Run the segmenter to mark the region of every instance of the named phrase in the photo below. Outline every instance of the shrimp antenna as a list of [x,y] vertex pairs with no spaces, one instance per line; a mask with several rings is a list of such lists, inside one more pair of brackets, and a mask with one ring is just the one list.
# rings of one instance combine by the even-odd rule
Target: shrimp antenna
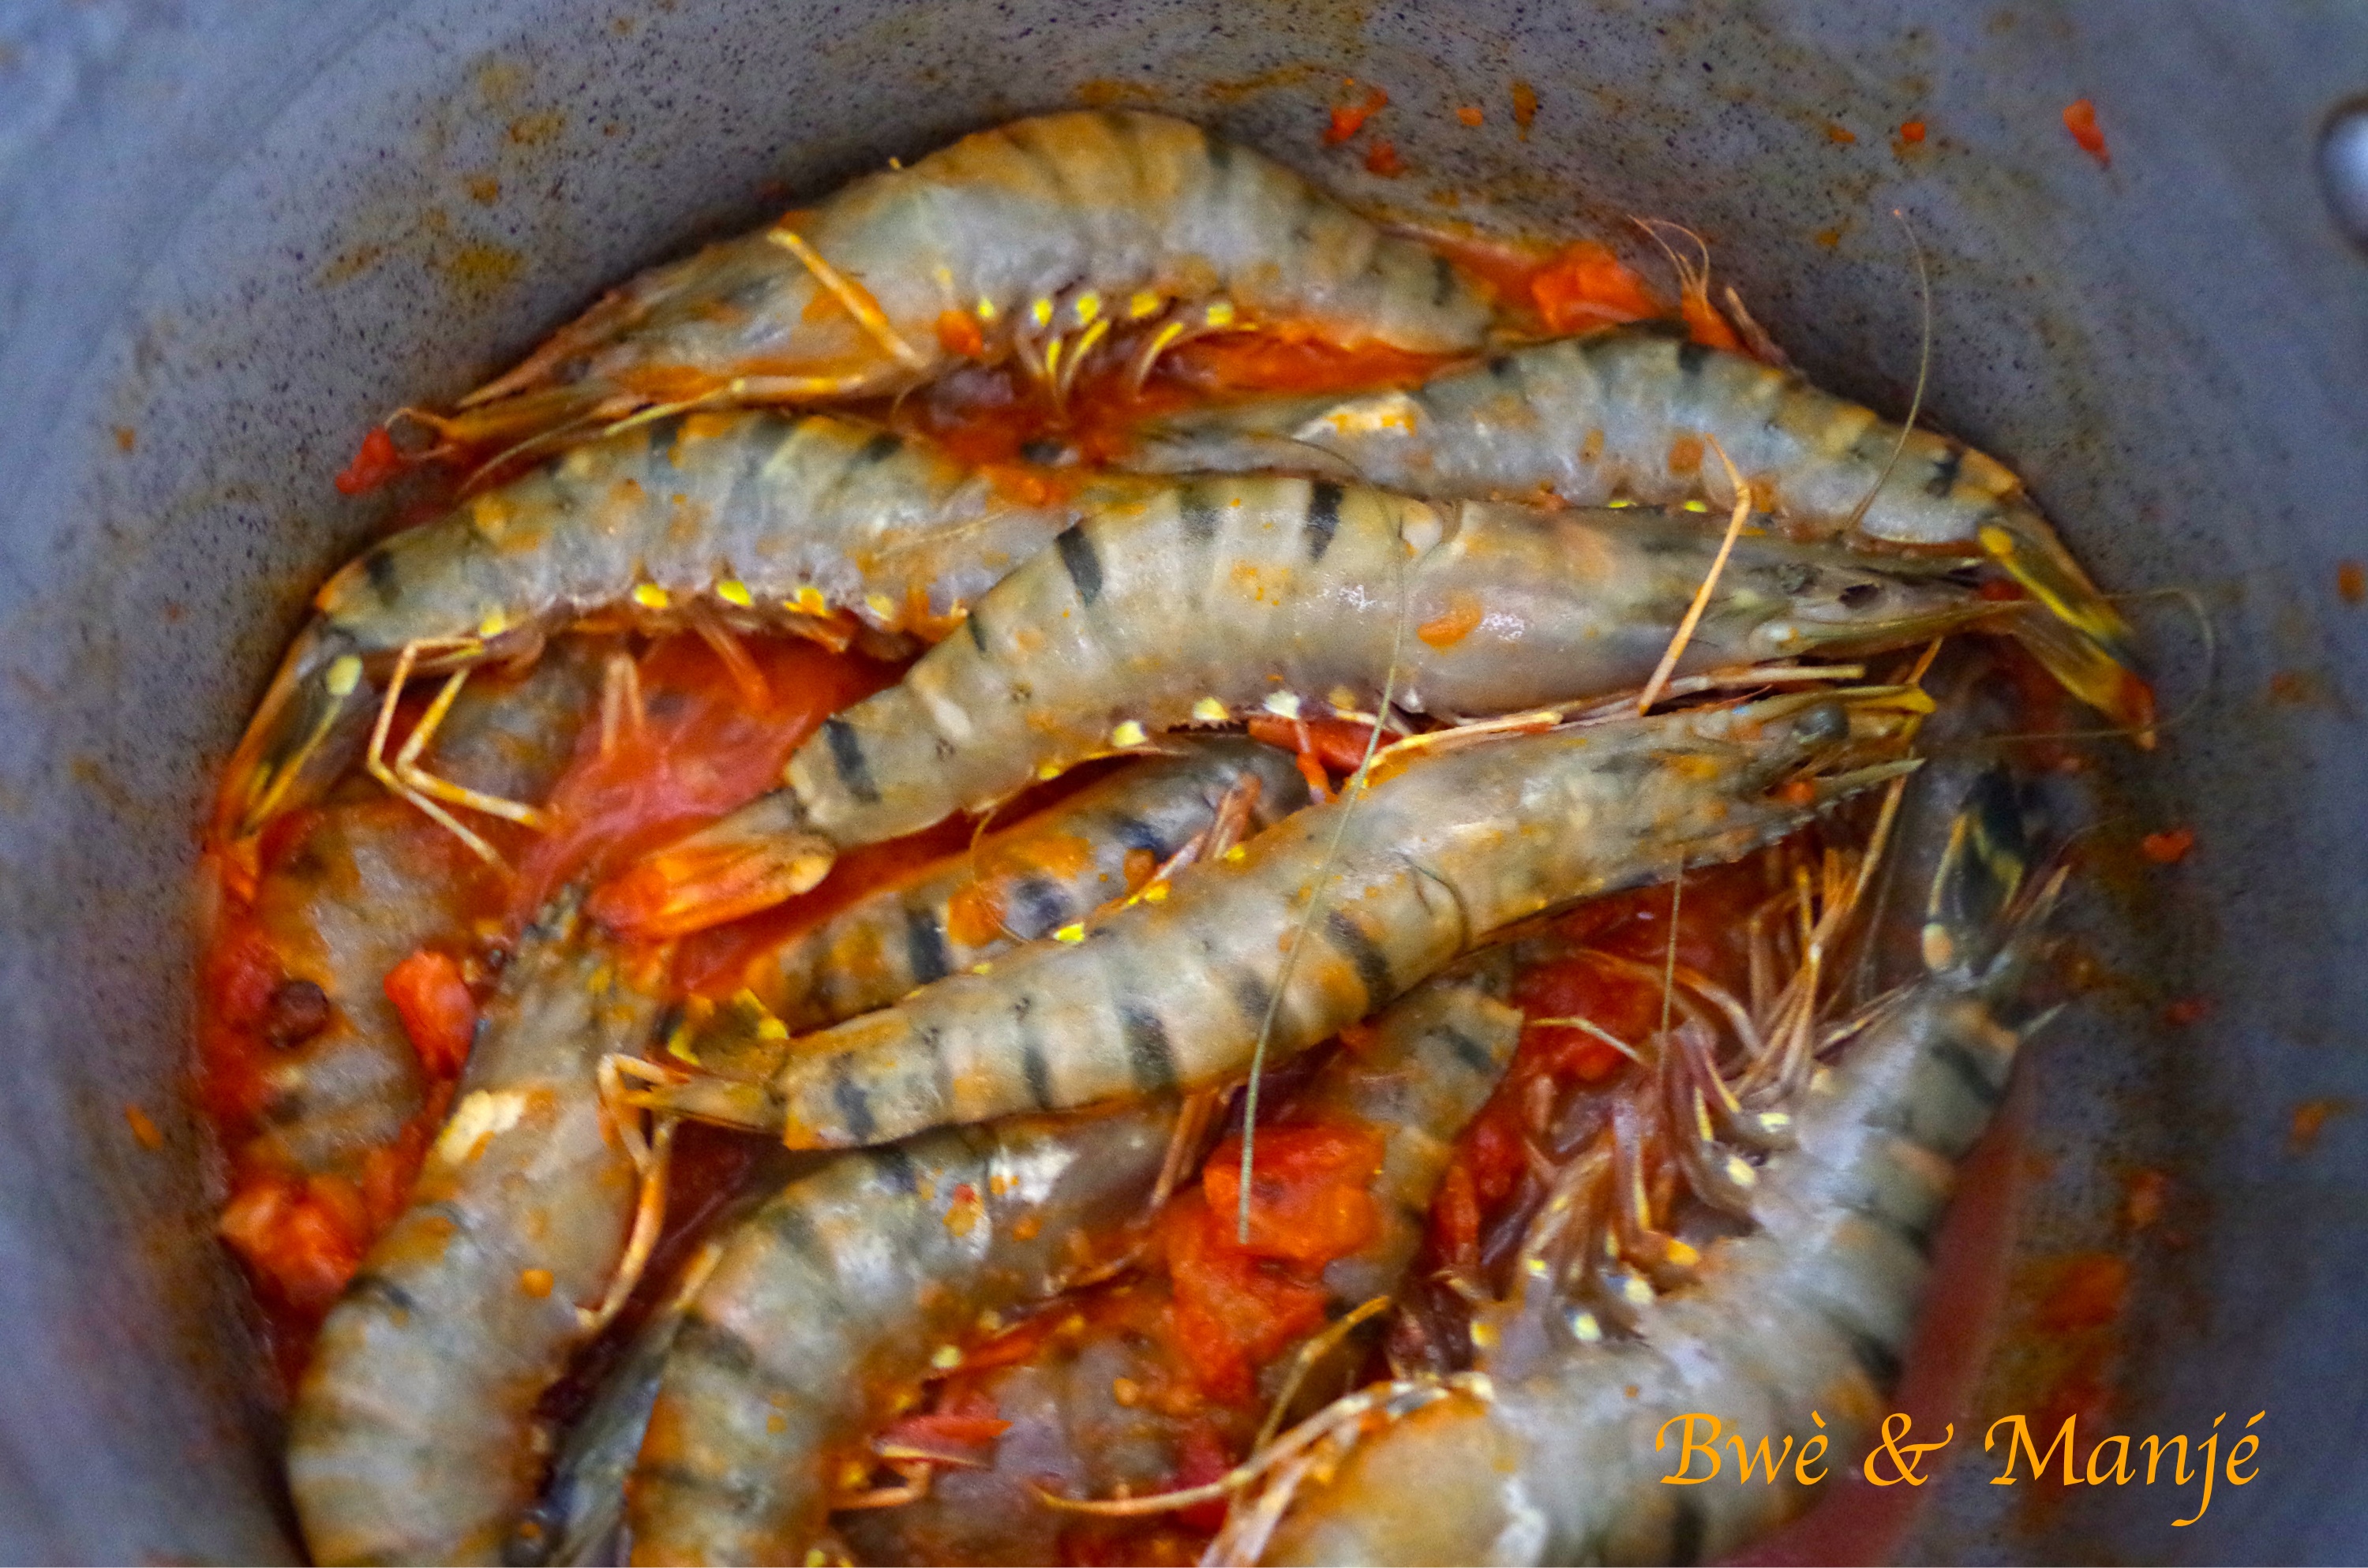
[[1878,478],[1850,515],[1841,532],[1846,535],[1855,530],[1892,475],[1914,428],[1926,393],[1932,354],[1933,316],[1931,283],[1925,252],[1911,222],[1901,208],[1893,208],[1892,214],[1900,224],[1911,248],[1918,278],[1921,327],[1918,368],[1907,415],[1900,424],[1898,438]]
[[1704,437],[1725,469],[1736,495],[1729,523],[1714,558],[1654,673],[1638,698],[1637,716],[1646,715],[1662,692],[1705,610],[1741,530],[1751,511],[1751,494],[1743,476],[1714,435]]
[[1264,1061],[1279,1013],[1300,954],[1325,903],[1330,878],[1336,867],[1349,826],[1367,788],[1383,730],[1378,716],[1388,712],[1395,697],[1410,605],[1404,562],[1398,568],[1399,604],[1394,628],[1390,658],[1376,712],[1359,767],[1344,789],[1341,812],[1315,880],[1309,901],[1284,959],[1253,1050],[1244,1108],[1243,1142],[1237,1216],[1237,1241],[1248,1242],[1257,1118]]

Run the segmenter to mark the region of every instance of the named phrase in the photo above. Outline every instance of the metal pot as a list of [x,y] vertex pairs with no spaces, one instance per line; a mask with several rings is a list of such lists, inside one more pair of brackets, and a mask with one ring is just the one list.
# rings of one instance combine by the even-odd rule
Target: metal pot
[[[2368,1540],[2367,1116],[2332,1114],[2312,1142],[2294,1118],[2306,1101],[2368,1103],[2368,968],[2358,962],[2368,863],[2354,688],[2368,671],[2368,616],[2337,563],[2368,548],[2368,264],[2337,229],[2341,135],[2323,190],[2313,159],[2330,113],[2368,85],[2368,12],[2088,0],[1908,8],[1850,0],[1393,6],[1166,0],[417,0],[365,6],[276,0],[24,0],[0,14],[0,1558],[268,1559],[293,1551],[256,1344],[232,1267],[211,1236],[206,1144],[188,1097],[194,832],[210,781],[313,584],[371,528],[375,512],[327,486],[360,431],[393,404],[446,399],[512,357],[610,279],[866,167],[1013,114],[1083,101],[1157,105],[1224,127],[1362,200],[1438,218],[1477,204],[1539,231],[1665,214],[1709,235],[1721,270],[1816,378],[1897,413],[1917,373],[1919,293],[1897,206],[1931,256],[1931,414],[2016,465],[2109,586],[2190,590],[2216,634],[2216,668],[2180,599],[2133,601],[2161,653],[2169,725],[2159,752],[2090,745],[2102,800],[2085,936],[2100,983],[2024,1066],[2030,1112],[2000,1199],[2019,1226],[2002,1316],[1939,1482],[1896,1553],[1927,1561],[2354,1559]],[[1993,1488],[1978,1427],[2065,1393],[2077,1357],[2094,1374],[2089,1430],[2227,1435],[2264,1409],[2257,1482],[2220,1490],[2194,1526],[2195,1487]],[[1384,85],[1404,176],[1381,179],[1316,135],[1347,75]],[[2046,1301],[2066,1257],[2102,1249],[2131,1263],[2127,1306],[2109,1325],[2063,1328]],[[2177,823],[2198,835],[2184,864],[2153,869],[2131,851],[2138,834]],[[2098,104],[2112,166],[2073,143],[2060,111],[2083,96]],[[2135,1233],[2123,1194],[2136,1170],[2168,1176],[2162,1217]],[[2163,1008],[2191,997],[2210,1011],[2180,1028]]]

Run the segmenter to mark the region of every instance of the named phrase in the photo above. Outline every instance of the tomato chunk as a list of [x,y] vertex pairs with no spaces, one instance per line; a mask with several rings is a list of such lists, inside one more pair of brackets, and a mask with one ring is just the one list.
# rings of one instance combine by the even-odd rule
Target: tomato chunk
[[476,1025],[477,1008],[459,963],[449,954],[424,948],[405,958],[386,976],[382,988],[397,1011],[413,1045],[430,1077],[456,1077],[467,1061]]

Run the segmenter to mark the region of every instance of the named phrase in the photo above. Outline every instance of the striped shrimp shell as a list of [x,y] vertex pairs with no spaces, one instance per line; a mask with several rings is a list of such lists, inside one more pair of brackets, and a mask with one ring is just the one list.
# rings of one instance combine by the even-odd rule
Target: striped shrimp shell
[[604,1052],[639,1048],[658,1010],[605,950],[576,939],[573,910],[562,903],[523,936],[461,1082],[460,1096],[418,1178],[409,1209],[376,1244],[323,1327],[290,1417],[289,1482],[311,1554],[320,1562],[496,1562],[515,1517],[533,1500],[541,1468],[534,1441],[534,1407],[586,1336],[586,1309],[600,1301],[622,1256],[636,1191],[635,1172],[596,1096],[594,1069]]
[[[266,1097],[246,1158],[279,1170],[357,1176],[365,1152],[386,1145],[420,1109],[424,1083],[419,1058],[381,984],[390,969],[432,940],[465,942],[473,868],[458,858],[456,845],[405,803],[374,796],[334,802],[258,880],[255,905],[256,924],[279,960],[283,987],[311,987],[322,1004],[318,1032],[280,1041],[263,1072]],[[446,778],[495,794],[539,797],[557,777],[596,699],[598,669],[589,648],[570,642],[558,647],[521,681],[464,689],[445,721],[428,759]]]
[[[1272,160],[1169,117],[1133,111],[1050,113],[973,134],[909,165],[863,176],[805,211],[636,278],[605,298],[510,372],[471,396],[449,427],[464,442],[517,437],[656,404],[713,400],[756,403],[877,394],[921,385],[964,363],[1022,352],[1042,364],[1055,341],[1079,358],[1109,334],[1135,327],[1164,342],[1190,331],[1287,323],[1350,347],[1376,343],[1418,352],[1452,353],[1479,347],[1491,327],[1492,308],[1443,257],[1353,214]],[[860,281],[835,302],[825,270]]]
[[[1546,512],[1473,503],[1442,511],[1383,491],[1285,478],[1248,477],[1188,483],[1143,501],[1100,509],[985,596],[960,633],[935,646],[899,683],[834,717],[791,758],[783,789],[645,862],[652,879],[687,889],[775,843],[803,854],[817,836],[841,848],[900,835],[1015,793],[1032,779],[1170,726],[1264,706],[1295,714],[1304,701],[1372,711],[1394,670],[1396,706],[1453,715],[1500,713],[1643,685],[1709,568],[1714,543],[1689,526],[1647,527],[1619,513]],[[1757,541],[1738,546],[1679,667],[1681,672],[1918,641],[1962,623],[1981,607],[1953,585],[1905,581],[1808,548]]]
[[869,1437],[930,1371],[960,1364],[952,1342],[1123,1256],[1167,1153],[1179,1103],[1172,1096],[1087,1116],[1022,1119],[946,1131],[840,1159],[784,1187],[734,1231],[677,1334],[627,1498],[634,1562],[801,1562],[825,1528],[833,1494],[870,1473]]
[[[1061,1562],[1060,1528],[1070,1518],[1037,1502],[1030,1485],[1052,1486],[1074,1495],[1109,1496],[1123,1486],[1139,1494],[1166,1485],[1178,1470],[1173,1419],[1114,1391],[1127,1383],[1156,1387],[1156,1370],[1143,1364],[1158,1352],[1113,1324],[1048,1344],[1037,1358],[997,1375],[988,1386],[1001,1417],[1013,1423],[985,1471],[950,1470],[937,1478],[928,1497],[898,1508],[842,1516],[841,1526],[866,1562]],[[1429,981],[1378,1016],[1372,1039],[1330,1057],[1294,1099],[1295,1113],[1325,1124],[1367,1126],[1383,1136],[1383,1163],[1371,1186],[1379,1224],[1371,1241],[1326,1267],[1322,1278],[1334,1315],[1395,1290],[1424,1234],[1430,1200],[1462,1128],[1487,1100],[1520,1040],[1521,1016],[1500,1000],[1511,975],[1510,953],[1496,949]],[[1269,1363],[1268,1383],[1292,1359],[1287,1346]],[[1348,1356],[1337,1352],[1327,1362],[1335,1389]],[[1304,1386],[1325,1387],[1321,1369]]]
[[1520,348],[1408,391],[1253,401],[1184,413],[1149,430],[1130,465],[1162,472],[1314,469],[1432,497],[1522,496],[1544,488],[1570,504],[1711,502],[1722,514],[1733,494],[1705,439],[1714,437],[1745,476],[1758,507],[1796,538],[1834,538],[1867,547],[1991,557],[2046,607],[2024,639],[2072,692],[2141,732],[2151,722],[2151,700],[2130,628],[2079,566],[2009,469],[1957,440],[1884,421],[1864,406],[1816,388],[1796,373],[1691,343],[1657,327],[1628,327]]
[[1181,755],[1146,757],[962,853],[878,887],[851,906],[749,962],[745,979],[759,1002],[792,1028],[808,1028],[837,1022],[892,1003],[915,989],[999,956],[1018,944],[1046,937],[1129,892],[1141,878],[1129,870],[1162,864],[1213,822],[1228,790],[1247,779],[1258,788],[1249,826],[1260,830],[1307,803],[1307,785],[1288,755],[1245,739],[1180,737],[1167,743]]
[[1998,1106],[2023,1035],[1998,1016],[2014,1004],[2061,873],[2010,900],[2021,880],[2010,790],[1992,778],[1968,801],[1962,844],[1987,843],[1987,854],[1945,857],[1929,904],[1930,974],[1887,1001],[1832,1065],[1816,1074],[1798,1108],[1796,1150],[1770,1156],[1753,1202],[1758,1229],[1710,1244],[1696,1284],[1640,1309],[1637,1336],[1588,1342],[1569,1334],[1520,1359],[1482,1363],[1491,1393],[1456,1392],[1360,1441],[1326,1484],[1305,1485],[1263,1560],[1275,1562],[1697,1562],[1724,1557],[1808,1501],[1791,1470],[1780,1482],[1663,1487],[1668,1455],[1653,1448],[1663,1422],[1688,1412],[1713,1414],[1730,1432],[1817,1436],[1816,1411],[1837,1467],[1865,1446],[1911,1326],[1929,1268],[1925,1254],[1951,1192],[1954,1166]]
[[[1247,1069],[1312,896],[1326,900],[1292,964],[1269,1040],[1277,1060],[1322,1040],[1389,1002],[1502,926],[1570,901],[1665,877],[1676,864],[1732,858],[1807,821],[1821,796],[1867,780],[1867,770],[1829,779],[1794,804],[1763,793],[1785,775],[1827,763],[1850,744],[1854,727],[1879,735],[1889,720],[1862,702],[1793,698],[1488,741],[1416,761],[1355,800],[1304,810],[1217,861],[1186,869],[1165,901],[1135,904],[1086,928],[1080,941],[1037,943],[996,962],[990,973],[951,975],[893,1006],[778,1047],[779,1070],[765,1083],[697,1076],[651,1091],[653,1106],[782,1135],[791,1146],[825,1147],[880,1142],[935,1126],[1218,1083]],[[1331,855],[1338,819],[1351,811],[1352,829]]]
[[865,421],[760,412],[691,415],[637,426],[577,449],[512,483],[463,501],[442,517],[383,540],[329,578],[242,741],[225,780],[228,812],[241,833],[316,794],[360,755],[373,682],[408,644],[427,644],[421,668],[448,668],[531,649],[541,636],[586,615],[609,611],[657,630],[703,619],[729,628],[802,631],[843,644],[850,615],[874,632],[941,636],[977,596],[1067,526],[1091,495],[1133,488],[1124,478],[1053,484],[1024,471],[982,470]]

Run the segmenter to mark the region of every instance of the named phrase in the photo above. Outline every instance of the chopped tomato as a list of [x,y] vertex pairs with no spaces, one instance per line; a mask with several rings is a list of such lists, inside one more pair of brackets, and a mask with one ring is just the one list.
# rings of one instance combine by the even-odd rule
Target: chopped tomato
[[1234,1244],[1234,1210],[1212,1208],[1198,1189],[1180,1195],[1170,1207],[1162,1231],[1173,1290],[1167,1316],[1168,1348],[1176,1362],[1210,1398],[1240,1406],[1254,1399],[1256,1369],[1325,1322],[1327,1293],[1319,1284],[1304,1281],[1294,1271],[1245,1251]]
[[408,956],[385,976],[382,988],[396,1010],[423,1066],[431,1077],[457,1077],[467,1061],[477,1020],[476,1006],[457,960],[443,952],[423,948]]
[[[1247,1240],[1233,1244],[1250,1256],[1319,1267],[1364,1244],[1374,1234],[1379,1220],[1367,1186],[1380,1166],[1383,1141],[1376,1131],[1361,1127],[1261,1127],[1255,1142]],[[1211,1153],[1203,1168],[1202,1186],[1212,1212],[1224,1217],[1228,1240],[1234,1239],[1240,1196],[1242,1142],[1229,1137]]]
[[[651,849],[705,824],[774,785],[791,753],[828,714],[890,682],[893,667],[860,657],[835,654],[809,642],[769,641],[750,652],[766,697],[757,703],[727,662],[696,636],[677,636],[660,642],[639,663],[644,722],[623,724],[604,753],[599,725],[589,726],[573,762],[544,806],[552,826],[532,844],[520,863],[517,912],[531,912],[564,880],[627,866]],[[598,890],[589,906],[597,916],[625,930],[636,929],[650,901],[664,901],[667,888],[644,886],[630,875]]]
[[[1204,1416],[1186,1423],[1178,1446],[1178,1467],[1173,1484],[1178,1489],[1189,1489],[1219,1481],[1235,1462],[1220,1435]],[[1212,1532],[1222,1528],[1227,1514],[1227,1503],[1221,1497],[1178,1510],[1177,1520],[1191,1528]]]
[[1594,240],[1573,243],[1531,278],[1529,288],[1536,309],[1550,330],[1567,333],[1587,327],[1649,318],[1662,314],[1662,307],[1647,293],[1640,280],[1608,247]]
[[1376,342],[1348,348],[1305,332],[1271,331],[1215,335],[1183,345],[1162,362],[1163,379],[1212,394],[1269,391],[1303,392],[1372,391],[1418,385],[1449,362],[1445,357],[1408,351]]
[[370,1236],[368,1217],[359,1192],[333,1177],[316,1176],[307,1181],[274,1175],[255,1178],[235,1190],[217,1226],[222,1235],[279,1298],[303,1313],[323,1311],[336,1299],[358,1267]]
[[2173,829],[2145,835],[2140,843],[2141,852],[2147,860],[2161,865],[2175,864],[2184,859],[2196,842],[2196,836],[2192,828],[2179,827]]
[[1375,141],[1369,150],[1363,164],[1368,172],[1384,177],[1395,177],[1404,172],[1406,166],[1391,141],[1383,139]]
[[1909,120],[1902,123],[1899,132],[1902,142],[1911,144],[1921,143],[1926,139],[1927,128],[1922,120]]
[[936,334],[941,346],[950,353],[972,358],[984,358],[985,346],[983,332],[978,323],[968,314],[959,310],[948,309],[940,313],[936,324]]
[[2110,155],[2104,136],[2098,123],[2093,100],[2084,97],[2070,104],[2063,111],[2063,122],[2078,144],[2099,163],[2101,167],[2110,167]]
[[[1582,957],[1533,966],[1520,976],[1515,984],[1514,1002],[1533,1019],[1584,1017],[1601,1030],[1634,1046],[1657,1025],[1661,1001],[1658,985]],[[1596,1082],[1616,1070],[1623,1059],[1614,1048],[1589,1032],[1566,1025],[1531,1023],[1525,1026],[1521,1050],[1531,1069],[1583,1082]]]
[[406,463],[388,430],[382,426],[370,429],[348,466],[336,476],[333,483],[339,493],[350,496],[360,495],[379,487],[403,472]]
[[271,996],[282,979],[279,957],[262,933],[244,914],[227,920],[209,944],[200,960],[199,1095],[207,1113],[217,1120],[243,1126],[259,1113],[267,1093],[262,1077],[262,1028]]
[[1456,1267],[1470,1268],[1477,1266],[1480,1215],[1472,1162],[1459,1157],[1450,1167],[1434,1199],[1431,1228],[1436,1248],[1443,1261]]

